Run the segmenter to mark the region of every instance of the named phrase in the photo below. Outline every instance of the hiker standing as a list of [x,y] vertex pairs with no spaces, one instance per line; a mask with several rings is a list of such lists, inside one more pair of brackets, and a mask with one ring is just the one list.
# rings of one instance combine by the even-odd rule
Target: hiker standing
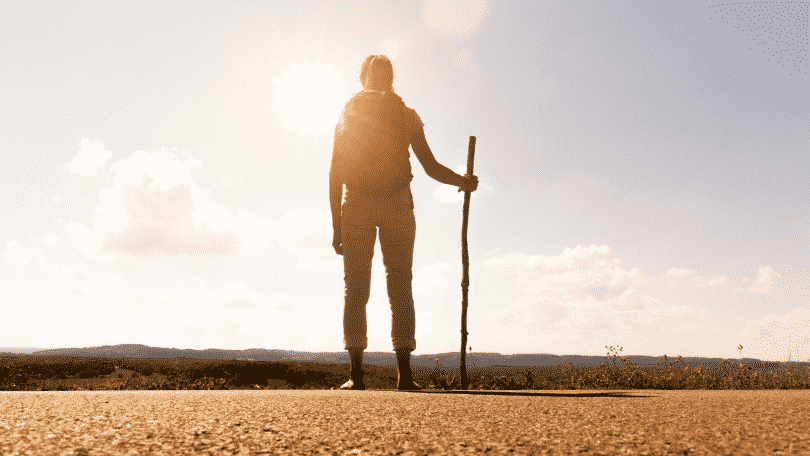
[[[343,314],[344,348],[349,351],[351,362],[351,378],[340,389],[365,390],[362,367],[363,352],[367,347],[366,306],[369,298],[371,267],[378,226],[392,317],[392,339],[398,365],[398,390],[422,389],[413,381],[410,366],[410,354],[415,348],[415,316],[411,285],[415,227],[414,209],[410,185],[412,178],[408,147],[412,148],[428,176],[442,183],[459,187],[459,191],[476,191],[478,183],[477,176],[459,175],[436,161],[426,141],[421,119],[393,90],[393,68],[389,59],[382,55],[370,55],[362,64],[360,78],[364,90],[353,96],[342,112],[335,130],[333,153],[329,177],[330,201],[334,234],[332,243],[336,253],[344,257],[345,300]],[[343,196],[343,184],[347,190]]]

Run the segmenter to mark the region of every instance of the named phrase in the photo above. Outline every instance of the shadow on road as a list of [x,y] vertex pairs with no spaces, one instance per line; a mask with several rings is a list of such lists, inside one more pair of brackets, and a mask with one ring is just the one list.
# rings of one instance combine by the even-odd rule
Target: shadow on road
[[452,394],[475,395],[523,396],[563,397],[633,397],[637,398],[648,397],[657,397],[652,395],[632,395],[626,392],[585,392],[581,393],[547,392],[513,391],[465,390],[423,390],[419,391],[402,391],[407,393],[428,394]]

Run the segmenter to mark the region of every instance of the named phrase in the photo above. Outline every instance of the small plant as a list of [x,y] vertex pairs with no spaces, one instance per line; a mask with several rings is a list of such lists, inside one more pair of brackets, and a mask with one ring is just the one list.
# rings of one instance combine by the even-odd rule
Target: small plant
[[788,362],[790,362],[792,358],[792,349],[791,345],[792,339],[792,334],[789,338],[788,344],[789,346],[789,357]]
[[[468,381],[471,389],[476,389],[473,384],[478,384],[480,389],[480,381],[482,380],[481,373],[477,370],[473,357],[469,357],[472,363],[472,368],[469,376],[468,377]],[[471,346],[469,346],[470,356],[473,350]]]
[[431,376],[431,382],[430,386],[435,389],[441,387],[441,383],[439,379],[439,358],[435,358],[436,367],[434,372]]
[[533,389],[533,376],[531,370],[527,367],[524,372],[526,379],[525,388],[528,389]]

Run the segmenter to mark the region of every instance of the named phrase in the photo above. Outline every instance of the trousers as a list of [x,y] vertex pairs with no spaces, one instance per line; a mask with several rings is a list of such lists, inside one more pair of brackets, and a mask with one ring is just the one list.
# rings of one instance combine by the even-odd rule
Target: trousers
[[389,196],[373,196],[347,191],[341,206],[341,234],[343,250],[345,290],[343,316],[344,338],[344,349],[361,348],[365,350],[368,346],[366,308],[370,293],[371,266],[378,227],[383,261],[386,271],[387,290],[392,314],[391,325],[391,334],[394,350],[401,349],[415,350],[415,317],[412,290],[412,271],[415,230],[414,206],[410,186],[406,187]]

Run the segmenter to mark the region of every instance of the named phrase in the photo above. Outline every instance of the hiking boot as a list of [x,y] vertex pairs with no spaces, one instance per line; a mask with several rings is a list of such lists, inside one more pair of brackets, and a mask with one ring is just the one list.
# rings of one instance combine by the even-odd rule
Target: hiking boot
[[363,349],[354,347],[348,349],[350,357],[351,363],[350,379],[339,388],[341,390],[365,390],[365,385],[363,379],[362,363],[363,355]]
[[398,381],[397,389],[401,391],[415,391],[422,390],[422,387],[412,380],[409,382],[402,382],[401,379],[399,383]]
[[397,349],[396,352],[398,367],[398,374],[397,389],[401,391],[407,391],[420,390],[423,388],[413,381],[410,366],[410,350],[406,349]]
[[362,379],[355,381],[354,379],[350,379],[340,387],[339,390],[365,390],[365,385]]

